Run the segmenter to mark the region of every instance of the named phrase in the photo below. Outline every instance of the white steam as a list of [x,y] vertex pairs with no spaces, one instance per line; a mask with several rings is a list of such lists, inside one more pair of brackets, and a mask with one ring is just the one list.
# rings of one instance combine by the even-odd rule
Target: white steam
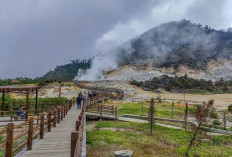
[[119,23],[115,25],[113,29],[103,35],[96,43],[96,51],[98,51],[99,52],[97,56],[93,58],[92,65],[91,69],[88,70],[84,72],[80,71],[75,79],[78,80],[100,80],[104,79],[104,76],[103,71],[107,71],[115,69],[118,67],[117,60],[117,52],[119,51],[115,50],[127,40],[131,39],[138,34],[142,32],[139,31],[145,31],[145,28],[142,29],[140,25],[137,21],[131,21],[129,22],[125,24],[126,23]]

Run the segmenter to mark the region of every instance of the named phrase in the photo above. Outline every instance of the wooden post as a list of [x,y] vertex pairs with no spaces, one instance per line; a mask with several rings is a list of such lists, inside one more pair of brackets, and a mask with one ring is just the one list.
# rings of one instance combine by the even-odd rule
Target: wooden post
[[2,95],[2,109],[3,113],[2,111],[1,116],[4,116],[4,112],[5,98],[5,90],[3,90]]
[[12,124],[13,118],[13,109],[11,109],[10,112],[10,121]]
[[77,120],[79,121],[76,121],[76,131],[79,131],[79,128],[81,124],[81,120]]
[[28,150],[32,150],[32,146],[33,136],[33,131],[34,121],[34,117],[30,117],[29,119],[28,134],[27,149]]
[[185,108],[184,122],[184,128],[187,129],[187,125],[188,111],[188,103],[186,103]]
[[61,87],[59,87],[59,104],[61,104]]
[[226,111],[224,111],[223,114],[223,127],[226,128]]
[[171,119],[173,119],[173,115],[174,105],[174,101],[172,101],[171,116]]
[[26,95],[26,119],[28,119],[29,105],[29,90],[27,88]]
[[64,107],[66,107],[66,116],[68,113],[69,109],[68,108],[68,104]]
[[117,106],[115,109],[115,116],[117,119]]
[[53,126],[54,127],[56,127],[57,115],[57,110],[55,108],[54,113]]
[[6,146],[5,157],[13,157],[13,144],[14,140],[13,142],[14,136],[14,123],[8,123],[7,128],[7,133],[6,142]]
[[151,99],[150,108],[150,116],[151,130],[151,136],[152,134],[154,121],[154,98]]
[[142,104],[142,116],[144,111],[143,101]]
[[79,115],[79,120],[81,121],[83,117],[82,115]]
[[59,125],[60,121],[60,107],[58,107],[58,120],[57,122]]
[[63,106],[61,106],[61,122],[63,119]]
[[74,157],[76,147],[77,141],[79,137],[79,132],[77,131],[73,132],[71,134],[71,157]]
[[75,98],[73,96],[72,102],[72,106],[73,106],[75,102]]
[[63,118],[65,118],[65,114],[66,110],[65,112],[65,106],[63,106]]
[[44,113],[42,113],[41,116],[40,129],[40,139],[43,139],[44,135]]
[[100,120],[102,116],[102,105],[100,105]]
[[97,106],[98,112],[100,115],[100,105]]
[[37,115],[38,111],[37,112],[38,108],[38,89],[36,89],[36,93],[35,104],[35,115]]
[[48,132],[51,132],[51,111],[49,111],[48,114]]
[[64,109],[63,114],[64,119],[65,117],[66,113],[65,115],[66,109],[64,105],[63,107],[63,111]]

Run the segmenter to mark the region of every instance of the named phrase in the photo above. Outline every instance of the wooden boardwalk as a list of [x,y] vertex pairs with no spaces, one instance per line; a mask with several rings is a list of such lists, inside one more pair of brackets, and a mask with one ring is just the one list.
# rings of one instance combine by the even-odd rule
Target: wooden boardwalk
[[75,131],[75,127],[76,121],[77,121],[81,110],[77,110],[77,106],[75,104],[71,109],[66,116],[63,121],[61,121],[54,129],[53,127],[50,133],[45,134],[44,139],[39,140],[35,140],[34,144],[33,142],[33,147],[31,151],[22,151],[17,155],[15,156],[20,157],[70,157],[71,143],[71,132]]

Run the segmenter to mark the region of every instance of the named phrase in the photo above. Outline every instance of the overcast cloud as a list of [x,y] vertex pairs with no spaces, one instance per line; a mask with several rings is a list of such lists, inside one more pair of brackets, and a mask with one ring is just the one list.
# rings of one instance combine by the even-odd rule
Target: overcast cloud
[[33,77],[40,76],[55,68],[55,66],[67,63],[72,59],[92,57],[102,51],[106,51],[121,44],[126,41],[153,27],[165,22],[186,18],[194,22],[210,26],[217,29],[225,29],[232,26],[232,4],[231,0],[0,0],[0,78],[11,78],[19,76],[26,77]]

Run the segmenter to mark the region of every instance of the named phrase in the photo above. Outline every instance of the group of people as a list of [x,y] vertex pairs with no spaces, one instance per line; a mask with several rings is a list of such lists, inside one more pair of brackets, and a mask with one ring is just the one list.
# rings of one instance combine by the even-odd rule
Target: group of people
[[86,93],[85,91],[83,95],[81,91],[76,99],[77,103],[77,109],[81,109],[82,101],[86,101],[87,103],[88,99],[89,98],[94,97],[99,95],[99,93],[95,91],[91,91],[93,92],[88,92]]

